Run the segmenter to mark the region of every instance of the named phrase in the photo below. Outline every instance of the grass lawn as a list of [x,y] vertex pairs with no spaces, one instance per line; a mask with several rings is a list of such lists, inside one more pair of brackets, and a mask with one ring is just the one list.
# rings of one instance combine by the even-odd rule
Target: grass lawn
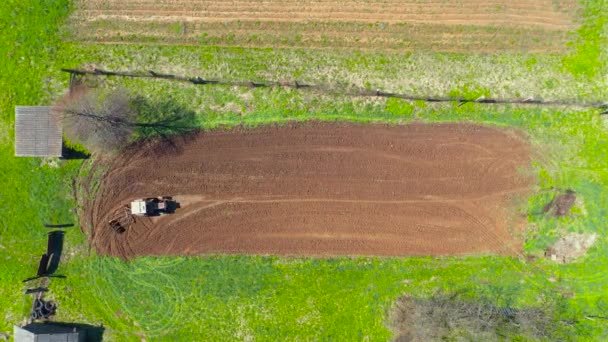
[[[196,112],[199,127],[208,129],[223,125],[250,125],[308,119],[403,123],[418,120],[433,122],[462,120],[519,127],[528,133],[539,154],[533,168],[538,172],[538,194],[521,204],[521,212],[528,215],[527,253],[538,254],[563,231],[595,232],[601,237],[583,260],[565,266],[538,259],[484,256],[460,258],[346,258],[322,259],[234,256],[140,258],[129,263],[89,253],[82,232],[69,227],[60,271],[68,279],[52,280],[50,297],[59,300],[58,319],[104,325],[106,340],[192,340],[194,335],[198,340],[386,340],[391,337],[387,315],[396,298],[406,293],[421,298],[460,291],[465,297],[503,307],[528,308],[554,306],[555,338],[601,340],[608,338],[608,322],[588,316],[604,316],[608,305],[608,257],[607,232],[608,196],[604,190],[608,184],[608,136],[603,118],[594,110],[506,106],[440,104],[335,96],[281,89],[245,89],[219,86],[205,87],[150,80],[100,79],[98,86],[108,88],[122,87],[157,104],[169,101],[179,108]],[[10,1],[0,4],[2,36],[0,42],[0,84],[5,93],[0,99],[0,200],[0,309],[0,332],[7,333],[26,316],[29,303],[21,280],[35,273],[37,259],[46,247],[45,223],[75,222],[71,185],[83,162],[62,160],[59,167],[50,166],[38,159],[13,157],[13,113],[15,105],[50,104],[67,86],[67,75],[58,72],[60,67],[95,66],[111,69],[150,70],[225,79],[292,80],[332,84],[338,87],[357,86],[432,95],[451,94],[536,97],[558,99],[602,100],[607,98],[606,59],[606,1],[586,1],[585,20],[567,55],[504,54],[487,55],[436,53],[354,53],[293,49],[261,49],[135,45],[96,45],[62,40],[61,26],[70,11],[69,1]],[[582,200],[571,217],[556,219],[535,214],[547,202],[547,188],[573,188]]]

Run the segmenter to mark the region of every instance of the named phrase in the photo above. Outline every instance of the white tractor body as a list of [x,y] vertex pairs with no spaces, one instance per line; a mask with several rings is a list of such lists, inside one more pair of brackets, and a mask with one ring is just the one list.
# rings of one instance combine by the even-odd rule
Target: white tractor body
[[147,215],[147,204],[145,200],[136,200],[131,202],[131,213],[132,215],[143,216]]

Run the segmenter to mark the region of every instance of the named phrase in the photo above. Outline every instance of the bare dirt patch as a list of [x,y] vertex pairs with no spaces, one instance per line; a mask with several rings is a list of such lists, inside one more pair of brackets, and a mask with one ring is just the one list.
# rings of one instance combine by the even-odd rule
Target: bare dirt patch
[[[191,255],[213,253],[238,253],[329,256],[342,255],[458,255],[480,253],[517,254],[522,242],[515,236],[522,226],[513,201],[529,191],[532,180],[525,172],[529,164],[529,150],[525,141],[516,132],[469,124],[416,124],[400,126],[305,123],[286,126],[206,132],[169,143],[151,143],[135,146],[112,162],[95,199],[85,207],[85,218],[93,227],[91,243],[99,253],[129,258],[140,255]],[[124,214],[124,206],[135,198],[172,195],[182,205],[175,214],[154,218],[137,219],[123,234],[116,234],[107,223]]]
[[545,256],[557,262],[567,263],[585,255],[588,249],[592,247],[597,239],[597,234],[582,234],[570,233],[562,237],[555,243],[546,249]]
[[562,51],[568,38],[566,32],[575,28],[574,15],[578,7],[575,0],[526,0],[510,1],[502,0],[482,1],[478,0],[456,1],[419,0],[401,1],[394,0],[376,1],[351,0],[347,1],[286,0],[254,1],[249,0],[231,1],[194,1],[190,0],[158,1],[132,0],[128,1],[100,0],[80,0],[72,27],[77,37],[82,40],[113,42],[161,42],[165,43],[257,46],[354,47],[368,49],[408,50],[425,49],[469,52],[471,48],[482,51],[504,50],[511,51]]

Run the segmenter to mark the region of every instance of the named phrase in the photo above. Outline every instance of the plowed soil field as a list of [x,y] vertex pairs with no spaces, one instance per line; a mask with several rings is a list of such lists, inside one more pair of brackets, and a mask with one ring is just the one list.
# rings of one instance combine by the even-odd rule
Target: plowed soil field
[[[285,126],[208,132],[181,138],[177,141],[149,143],[132,147],[112,163],[93,201],[86,207],[85,216],[93,224],[92,245],[101,254],[128,258],[145,255],[191,255],[215,253],[232,253],[324,256],[355,255],[406,256],[411,255],[457,255],[481,253],[517,254],[521,244],[517,234],[522,229],[516,208],[516,201],[529,191],[533,179],[525,174],[530,162],[528,145],[517,132],[469,124],[448,124],[393,126],[308,123]],[[108,224],[111,219],[124,219],[126,206],[132,199],[170,194],[181,204],[176,213],[152,218],[139,218],[121,234],[114,232]]]
[[243,46],[285,46],[343,48],[355,47],[364,49],[409,50],[425,49],[470,52],[471,48],[480,51],[512,50],[519,51],[562,51],[568,38],[567,31],[575,27],[576,0],[483,0],[452,1],[436,0],[387,0],[379,1],[357,0],[338,1],[332,0],[205,1],[187,0],[80,0],[71,26],[79,40],[99,42],[232,45]]

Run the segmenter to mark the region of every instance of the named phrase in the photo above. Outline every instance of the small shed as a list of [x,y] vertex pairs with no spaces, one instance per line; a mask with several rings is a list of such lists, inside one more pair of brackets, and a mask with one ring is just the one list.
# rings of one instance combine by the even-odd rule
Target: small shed
[[15,109],[15,156],[21,156],[44,157],[62,157],[62,129],[60,120],[58,114],[53,112],[52,108],[47,106],[17,106]]
[[63,324],[43,323],[31,323],[22,327],[14,326],[14,342],[81,342],[86,340],[86,332],[76,327]]

